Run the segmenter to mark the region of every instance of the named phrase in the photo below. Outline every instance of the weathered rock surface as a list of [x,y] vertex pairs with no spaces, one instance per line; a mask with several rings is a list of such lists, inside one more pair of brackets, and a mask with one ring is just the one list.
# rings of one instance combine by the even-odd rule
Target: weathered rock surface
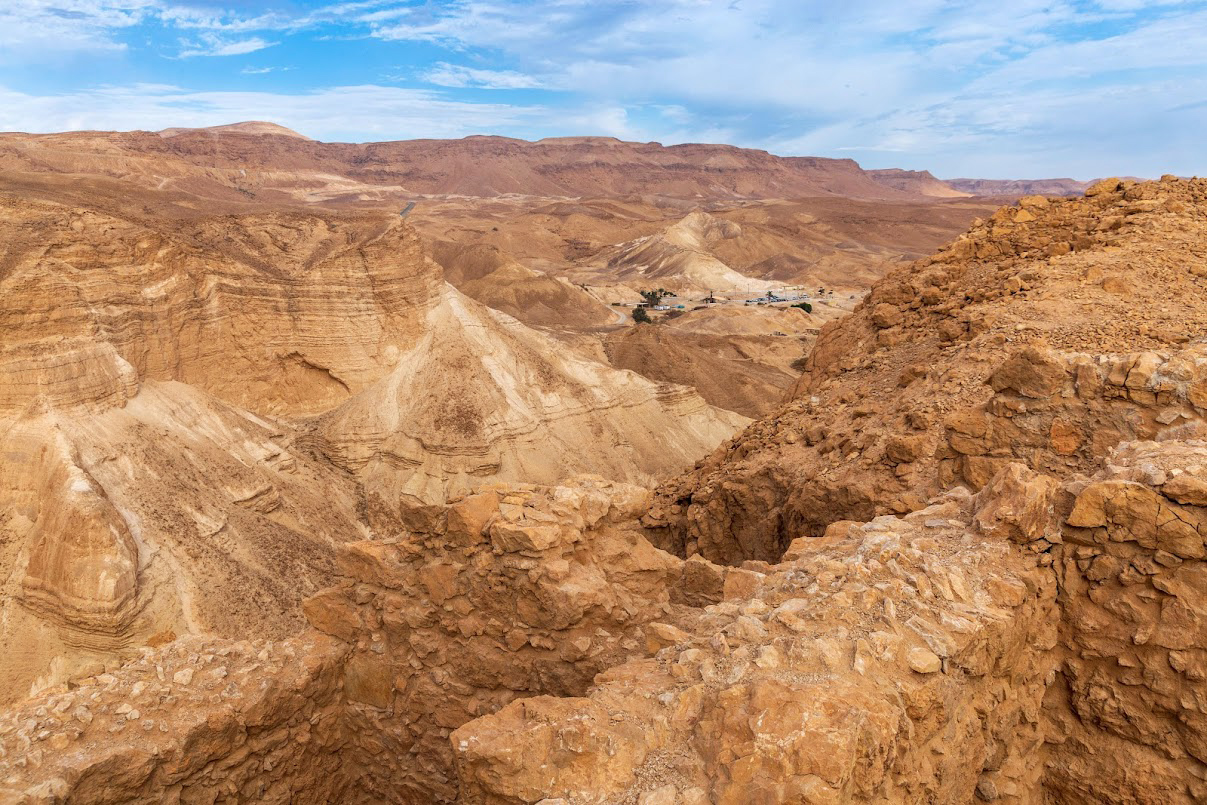
[[339,754],[346,745],[341,687],[345,646],[312,632],[309,636],[278,643],[227,641],[189,637],[157,651],[148,650],[120,670],[81,680],[80,687],[58,691],[0,715],[0,800],[9,803],[146,803],[212,801],[327,803],[354,789],[354,765]]
[[[1206,349],[1198,340],[1207,182],[1157,183],[1099,182],[1080,200],[1023,199],[936,257],[886,278],[852,317],[823,332],[793,403],[736,437],[657,500],[645,489],[589,476],[555,487],[473,481],[450,503],[423,504],[423,489],[409,487],[396,411],[431,412],[401,394],[438,376],[422,349],[396,351],[312,419],[273,405],[315,405],[314,397],[258,397],[254,386],[190,388],[130,357],[127,341],[79,335],[75,362],[95,368],[55,370],[51,337],[0,346],[11,368],[2,432],[28,472],[4,468],[3,559],[12,563],[6,624],[23,612],[74,628],[80,645],[139,657],[118,667],[61,673],[0,718],[0,797],[16,802],[222,801],[551,803],[1006,802],[1194,803],[1207,799],[1207,617],[1202,563],[1207,559]],[[192,545],[239,550],[265,521],[313,534],[337,581],[302,606],[313,630],[280,643],[152,636],[163,648],[132,651],[158,601],[177,601],[183,622],[206,610],[204,594],[158,597],[172,577],[166,555]],[[472,377],[527,411],[566,405],[499,382],[498,366],[541,338],[433,283],[412,347],[437,332],[485,369]],[[151,499],[133,496],[131,444],[150,454],[149,433],[165,457],[148,481]],[[153,502],[161,492],[186,481],[216,497]],[[561,356],[544,370],[583,381],[580,359]],[[171,524],[212,524],[178,540],[163,536]],[[290,481],[311,488],[327,483],[325,500],[307,500]],[[225,464],[209,457],[211,446],[232,443]],[[50,319],[79,334],[71,314]]]
[[[1092,197],[1063,200],[1028,198],[997,213],[933,257],[896,270],[878,284],[852,315],[824,327],[791,402],[722,446],[694,472],[663,487],[653,523],[667,526],[658,543],[685,555],[698,551],[716,561],[774,560],[796,536],[820,535],[830,522],[912,511],[954,483],[979,489],[1004,466],[1014,460],[1059,478],[1076,471],[1093,472],[1111,447],[1130,439],[1172,438],[1200,428],[1207,405],[1202,300],[1207,269],[1201,246],[1207,236],[1207,180],[1105,183]],[[1124,296],[1111,289],[1125,280],[1131,288]]]
[[301,629],[300,600],[331,584],[336,545],[372,536],[363,510],[387,500],[395,519],[401,506],[430,502],[497,480],[556,481],[585,470],[645,483],[682,469],[748,420],[712,407],[688,389],[661,384],[568,354],[562,345],[460,295],[447,284],[411,229],[395,215],[278,210],[244,215],[137,215],[40,200],[32,193],[0,197],[0,333],[0,642],[0,702],[82,674],[95,662],[113,663],[144,645],[195,632],[280,639]]
[[[648,506],[649,491],[587,477],[566,488],[497,487],[449,505],[414,509],[407,528],[381,541],[352,542],[340,552],[341,583],[308,600],[303,608],[317,630],[283,643],[266,645],[185,637],[113,672],[54,690],[14,711],[0,727],[0,793],[9,801],[156,802],[175,797],[188,801],[216,794],[238,801],[298,802],[357,801],[423,803],[457,798],[450,731],[520,697],[549,693],[562,696],[584,694],[596,673],[648,650],[644,625],[691,620],[694,603],[718,601],[729,570],[698,561],[687,563],[652,547],[639,533],[636,517]],[[88,711],[81,726],[74,715],[81,704]]]
[[1030,754],[1042,741],[1038,710],[1055,664],[1051,649],[1056,643],[1055,582],[1032,555],[970,528],[973,500],[964,493],[901,520],[886,516],[826,538],[797,540],[785,562],[728,583],[724,601],[705,608],[689,633],[649,658],[632,661],[601,674],[587,699],[526,699],[464,726],[452,735],[466,802],[515,803],[561,797],[570,803],[636,802],[663,795],[668,802],[762,803],[793,802],[969,802],[978,785],[995,784],[1003,801],[1034,802],[1042,769]]
[[[1204,441],[1124,444],[1097,475],[1063,483],[1011,463],[974,496],[959,488],[910,515],[834,524],[823,538],[798,538],[776,566],[752,560],[740,568],[677,558],[651,547],[636,525],[649,493],[588,477],[562,488],[496,487],[449,505],[414,510],[404,530],[386,540],[352,543],[341,552],[341,582],[305,604],[317,634],[266,647],[189,638],[70,690],[62,688],[25,703],[0,725],[0,791],[15,802],[188,800],[220,794],[234,801],[461,802],[499,803],[726,802],[1193,802],[1205,796],[1198,699],[1205,683],[1198,574],[1206,549],[1197,525],[1207,508],[1190,500],[1207,478]],[[137,741],[119,750],[111,738],[129,732]],[[177,713],[183,690],[197,694]]]
[[1105,470],[1068,486],[1070,503],[1057,570],[1060,578],[1062,683],[1053,687],[1045,711],[1050,746],[1047,785],[1058,801],[1155,802],[1199,802],[1207,798],[1207,717],[1203,703],[1207,690],[1207,585],[1207,509],[1198,493],[1207,478],[1207,442],[1128,443],[1108,457]]

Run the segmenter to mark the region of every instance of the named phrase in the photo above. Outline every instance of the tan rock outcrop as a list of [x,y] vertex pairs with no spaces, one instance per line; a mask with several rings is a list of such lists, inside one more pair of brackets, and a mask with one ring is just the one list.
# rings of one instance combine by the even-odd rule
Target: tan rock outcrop
[[[281,212],[221,222],[182,212],[179,229],[37,201],[4,207],[13,246],[0,275],[0,321],[20,336],[0,343],[0,567],[4,572],[0,673],[14,706],[0,717],[0,799],[17,802],[448,802],[509,803],[1044,802],[1177,803],[1207,800],[1207,636],[1202,563],[1207,559],[1206,347],[1198,339],[1207,184],[1169,179],[1159,183],[1101,182],[1083,199],[1005,207],[935,257],[889,275],[850,318],[823,331],[791,404],[737,436],[660,495],[593,475],[548,488],[496,479],[558,476],[592,465],[621,474],[653,451],[693,450],[735,424],[688,394],[594,366],[445,287],[404,223],[378,216]],[[607,456],[578,455],[593,438],[609,447]],[[622,445],[639,419],[659,427]]]
[[[639,533],[635,518],[649,504],[647,490],[585,477],[565,488],[499,487],[448,505],[412,510],[411,529],[387,541],[356,541],[340,552],[341,583],[307,600],[304,610],[317,630],[281,644],[257,644],[186,637],[71,690],[62,685],[0,723],[0,792],[14,801],[156,801],[220,795],[238,801],[322,801],[423,803],[456,800],[458,789],[448,735],[464,723],[522,697],[546,693],[562,696],[585,693],[596,673],[646,651],[643,626],[665,635],[677,628],[666,622],[694,617],[684,597],[713,601],[684,570],[685,562],[653,548]],[[87,711],[83,727],[61,713],[75,713],[81,702]],[[113,745],[113,735],[129,743],[125,750]],[[714,566],[722,585],[727,571]]]
[[516,803],[563,797],[567,803],[635,802],[664,796],[668,802],[764,803],[787,802],[967,802],[991,786],[1002,802],[1036,802],[1042,768],[1030,753],[1043,743],[1038,711],[1056,662],[1055,578],[1024,552],[993,535],[978,536],[971,528],[973,500],[956,496],[901,520],[887,516],[852,528],[842,537],[798,541],[792,561],[769,568],[756,598],[734,597],[705,608],[690,632],[649,659],[634,660],[601,674],[587,699],[524,699],[459,728],[452,736],[465,802]]
[[643,490],[588,478],[561,488],[501,487],[446,505],[413,511],[409,531],[387,542],[354,542],[341,553],[342,583],[307,601],[305,612],[320,632],[275,646],[186,639],[110,673],[29,702],[0,724],[0,792],[15,802],[142,801],[222,795],[234,801],[577,803],[648,802],[1191,802],[1201,799],[1204,774],[1197,700],[1205,681],[1198,573],[1203,552],[1184,529],[1207,509],[1172,499],[1202,480],[1207,443],[1170,441],[1125,444],[1097,476],[1060,485],[1015,463],[1001,470],[976,496],[959,489],[906,516],[836,524],[825,537],[797,539],[781,564],[725,568],[696,556],[686,562],[650,547],[635,526],[649,499]]
[[[695,471],[664,486],[649,525],[666,527],[655,542],[681,555],[699,551],[715,561],[774,560],[796,536],[822,534],[829,522],[916,510],[932,496],[958,483],[978,490],[1012,461],[1061,479],[1072,471],[1093,472],[1111,447],[1130,439],[1177,438],[1203,426],[1204,346],[1195,334],[1202,329],[1201,278],[1207,271],[1199,244],[1207,239],[1206,182],[1173,180],[1156,183],[1117,182],[1115,190],[1029,208],[1036,220],[1019,222],[1007,206],[933,257],[895,270],[878,283],[854,314],[824,327],[791,402],[722,446]],[[1122,298],[1097,284],[1110,269],[1128,274],[1136,290]],[[1075,244],[1069,253],[1050,258],[1047,246],[1057,241]]]
[[604,471],[614,478],[648,482],[682,469],[748,420],[710,406],[688,389],[655,382],[576,357],[550,338],[469,300],[447,285],[412,230],[396,215],[281,209],[238,215],[203,215],[176,207],[162,216],[85,206],[40,199],[37,191],[0,197],[0,239],[6,244],[0,282],[0,561],[0,641],[19,648],[0,653],[0,703],[131,656],[137,647],[187,633],[280,639],[303,628],[299,601],[332,583],[336,545],[373,536],[366,512],[387,533],[397,529],[403,508],[502,479],[554,482],[577,472]]
[[1203,597],[1207,532],[1207,507],[1183,490],[1197,488],[1207,476],[1207,442],[1191,441],[1124,444],[1109,457],[1105,470],[1069,486],[1071,501],[1065,529],[1065,544],[1059,554],[1062,665],[1059,683],[1053,687],[1045,711],[1051,753],[1045,783],[1057,801],[1156,802],[1198,802],[1207,797],[1207,724],[1201,702],[1207,690],[1207,603]]

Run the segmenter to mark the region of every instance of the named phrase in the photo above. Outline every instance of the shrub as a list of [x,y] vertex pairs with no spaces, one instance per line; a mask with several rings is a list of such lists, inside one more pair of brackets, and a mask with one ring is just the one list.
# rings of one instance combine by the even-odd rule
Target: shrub
[[633,315],[634,321],[638,323],[650,323],[651,320],[645,308],[636,308]]
[[672,295],[670,291],[660,288],[656,290],[643,290],[639,292],[648,304],[652,306],[656,306],[660,304],[663,298]]

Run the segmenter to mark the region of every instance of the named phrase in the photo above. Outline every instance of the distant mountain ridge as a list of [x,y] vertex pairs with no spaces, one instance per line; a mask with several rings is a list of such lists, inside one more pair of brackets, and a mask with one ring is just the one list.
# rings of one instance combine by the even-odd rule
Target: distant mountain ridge
[[319,142],[273,122],[249,121],[205,128],[170,128],[157,132],[71,132],[52,134],[0,133],[0,170],[63,173],[105,173],[124,179],[154,181],[158,190],[166,187],[204,196],[271,193],[304,201],[367,200],[418,195],[608,197],[650,194],[680,199],[841,197],[864,200],[927,200],[982,195],[1079,194],[1087,184],[1070,179],[1018,180],[938,179],[929,172],[897,169],[864,170],[852,159],[783,156],[729,145],[636,143],[609,137],[556,137],[535,141],[476,135],[457,140],[422,139],[355,144]]
[[325,143],[269,121],[250,121],[204,128],[169,128],[159,131],[100,132],[86,131],[48,134],[0,133],[0,171],[103,175],[216,200],[236,201],[253,197],[258,200],[318,202],[391,202],[420,196],[604,198],[650,196],[679,199],[759,199],[829,197],[879,201],[935,201],[973,196],[1078,195],[1091,183],[1067,178],[1037,179],[939,179],[929,172],[893,168],[864,170],[854,159],[775,155],[766,151],[721,144],[664,144],[628,142],[611,137],[556,137],[533,141],[479,134],[455,140],[422,139],[364,143]]

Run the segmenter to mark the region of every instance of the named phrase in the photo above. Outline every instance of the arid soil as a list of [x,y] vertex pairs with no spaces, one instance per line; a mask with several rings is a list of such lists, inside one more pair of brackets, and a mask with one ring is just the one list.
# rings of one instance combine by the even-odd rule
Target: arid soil
[[[1024,197],[1006,207],[948,194],[932,176],[703,146],[668,148],[596,140],[427,142],[357,146],[316,143],[261,123],[221,130],[0,136],[0,706],[0,801],[22,803],[212,802],[743,805],[747,803],[1187,803],[1207,800],[1207,600],[1207,347],[1203,345],[1207,180],[1100,181],[1075,198]],[[814,310],[749,304],[716,280],[809,290]],[[618,305],[655,283],[685,300],[639,325]],[[408,192],[428,194],[401,216]]]

